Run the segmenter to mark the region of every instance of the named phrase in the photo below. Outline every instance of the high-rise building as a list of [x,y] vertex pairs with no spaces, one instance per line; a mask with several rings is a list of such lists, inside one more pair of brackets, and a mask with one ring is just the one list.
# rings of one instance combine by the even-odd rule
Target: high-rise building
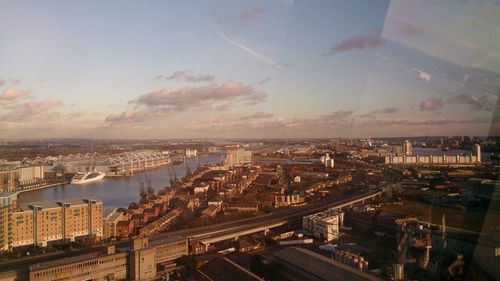
[[0,167],[0,193],[3,192],[11,192],[17,190],[19,186],[19,180],[20,176],[19,174],[19,170],[8,166],[2,166],[4,167]]
[[17,207],[17,192],[0,192],[0,251],[5,251],[9,249],[9,242],[12,238],[11,235],[11,228],[10,224],[11,220],[11,216],[13,212]]
[[413,153],[412,145],[410,141],[406,140],[405,141],[403,145],[403,153],[406,155],[412,155]]
[[477,157],[476,158],[477,162],[481,162],[481,146],[478,144],[474,144],[473,149],[473,155]]
[[239,166],[252,163],[252,151],[250,150],[246,150],[242,148],[231,148],[227,150],[226,164],[231,167],[232,166]]
[[[11,195],[0,196],[0,200],[2,200],[2,220],[7,222],[8,227],[4,227],[0,228],[0,237],[4,237],[1,249],[4,250],[27,245],[35,245],[45,247],[49,243],[55,241],[73,241],[78,238],[86,237],[94,239],[100,239],[103,235],[103,228],[102,215],[103,205],[102,201],[94,198],[86,199],[65,199],[54,201],[35,202],[17,207],[17,194]],[[4,208],[3,205],[11,207]]]

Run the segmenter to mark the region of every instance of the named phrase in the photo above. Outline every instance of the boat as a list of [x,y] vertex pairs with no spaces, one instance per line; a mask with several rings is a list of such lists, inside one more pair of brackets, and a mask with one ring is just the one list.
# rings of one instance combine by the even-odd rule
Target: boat
[[84,173],[80,172],[76,174],[75,174],[70,183],[73,184],[83,184],[92,182],[97,181],[104,178],[106,173],[97,171],[91,171],[93,172],[88,172]]

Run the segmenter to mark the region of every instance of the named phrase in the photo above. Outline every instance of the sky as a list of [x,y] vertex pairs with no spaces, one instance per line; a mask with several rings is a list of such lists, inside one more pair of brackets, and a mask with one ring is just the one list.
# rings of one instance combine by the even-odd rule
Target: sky
[[480,136],[500,134],[498,102],[500,91],[500,1],[456,0],[297,1],[289,0],[249,1],[28,1],[0,0],[0,139],[33,138],[151,138],[168,139],[191,138],[295,138],[364,137],[471,135]]

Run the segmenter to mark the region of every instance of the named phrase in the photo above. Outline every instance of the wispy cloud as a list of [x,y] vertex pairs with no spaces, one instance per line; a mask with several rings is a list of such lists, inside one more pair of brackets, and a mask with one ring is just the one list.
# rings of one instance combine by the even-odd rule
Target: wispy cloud
[[247,53],[263,62],[268,65],[272,66],[278,69],[284,69],[284,66],[270,58],[254,50],[227,37],[222,31],[218,30],[217,32],[220,37],[224,40],[233,45],[243,50]]
[[197,82],[210,82],[214,81],[215,77],[214,75],[208,74],[202,74],[194,75],[191,70],[179,70],[168,76],[159,75],[154,79],[174,80],[180,82],[182,81],[194,83]]
[[234,24],[239,25],[251,23],[255,21],[262,16],[265,12],[264,7],[255,5],[257,6],[251,6],[241,10],[238,14],[234,15],[221,15],[214,11],[213,16],[216,22],[220,24]]
[[383,43],[383,39],[378,36],[372,35],[360,35],[358,36],[350,37],[334,46],[329,50],[322,55],[333,55],[338,53],[343,52],[354,50],[360,50],[378,47]]
[[29,96],[31,92],[31,89],[25,89],[7,88],[9,89],[5,89],[0,96],[0,101],[11,101],[22,98],[25,98]]
[[471,110],[479,111],[483,110],[487,111],[491,111],[495,109],[498,97],[488,96],[484,95],[479,97],[466,94],[462,94],[449,98],[447,101],[454,104],[468,105]]
[[444,104],[443,100],[440,98],[431,98],[426,100],[425,100],[420,103],[419,107],[421,111],[436,111],[442,108],[443,108]]
[[429,81],[431,80],[431,75],[428,73],[423,71],[416,68],[413,68],[413,70],[417,72],[419,74],[419,78],[423,80],[428,82]]
[[386,115],[399,113],[401,110],[400,108],[396,107],[386,107],[386,108],[375,110],[368,113],[363,114],[358,117],[362,117],[364,118],[368,117],[373,117],[377,115],[384,114]]
[[62,104],[61,102],[51,101],[28,101],[30,102],[18,103],[14,104],[7,107],[9,110],[4,114],[0,116],[0,121],[6,121],[19,123],[24,121],[45,119],[53,119],[59,116],[60,114],[56,112],[49,112],[54,108]]

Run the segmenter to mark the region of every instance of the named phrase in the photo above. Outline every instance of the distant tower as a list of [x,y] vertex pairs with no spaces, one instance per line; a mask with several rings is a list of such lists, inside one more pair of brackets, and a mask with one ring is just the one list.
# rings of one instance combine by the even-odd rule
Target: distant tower
[[473,155],[475,155],[477,160],[477,162],[481,162],[481,146],[478,144],[474,144],[473,149]]
[[406,155],[412,155],[412,144],[407,140],[406,139],[403,145],[403,153]]

